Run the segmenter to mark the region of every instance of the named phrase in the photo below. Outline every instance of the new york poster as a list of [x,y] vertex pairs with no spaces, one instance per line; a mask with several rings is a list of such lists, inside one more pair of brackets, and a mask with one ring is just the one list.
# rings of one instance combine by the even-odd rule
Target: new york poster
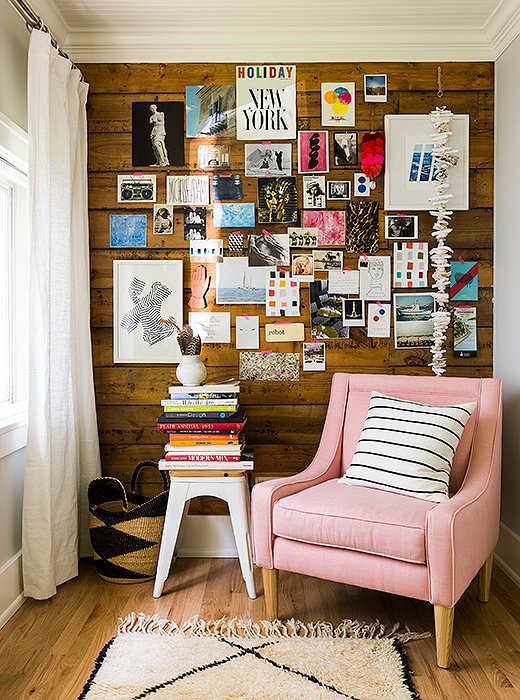
[[238,65],[236,69],[236,123],[238,140],[296,139],[296,65]]

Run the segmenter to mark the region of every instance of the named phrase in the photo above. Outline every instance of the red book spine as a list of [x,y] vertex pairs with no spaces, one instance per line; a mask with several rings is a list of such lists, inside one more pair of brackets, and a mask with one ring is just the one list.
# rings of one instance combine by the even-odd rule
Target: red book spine
[[178,454],[166,453],[165,458],[167,461],[188,462],[237,462],[241,460],[241,455],[196,455],[190,454],[184,455]]

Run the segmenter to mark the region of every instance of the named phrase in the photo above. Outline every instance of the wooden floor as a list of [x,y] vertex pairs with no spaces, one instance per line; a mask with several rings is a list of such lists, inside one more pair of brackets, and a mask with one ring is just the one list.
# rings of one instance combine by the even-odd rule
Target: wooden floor
[[[5,700],[75,700],[88,677],[99,649],[115,634],[118,618],[132,611],[142,611],[182,621],[197,613],[208,619],[228,615],[261,619],[264,614],[260,571],[256,571],[259,596],[254,602],[247,598],[237,559],[183,559],[176,563],[160,600],[152,599],[153,582],[126,586],[110,584],[98,579],[91,562],[83,562],[80,577],[62,586],[54,598],[46,602],[27,601],[0,632],[0,699]],[[406,646],[417,689],[422,700],[520,699],[520,590],[495,566],[489,604],[478,603],[475,581],[456,607],[452,670],[447,671],[436,668],[433,639],[410,642]],[[430,604],[282,572],[280,576],[280,616],[296,617],[306,621],[327,620],[336,623],[346,618],[389,623],[399,621],[416,631],[433,630],[433,613]]]

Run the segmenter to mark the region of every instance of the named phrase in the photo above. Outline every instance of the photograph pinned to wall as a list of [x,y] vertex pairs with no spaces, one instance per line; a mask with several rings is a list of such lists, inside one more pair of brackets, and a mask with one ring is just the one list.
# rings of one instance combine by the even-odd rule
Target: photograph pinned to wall
[[299,381],[300,357],[298,353],[276,353],[269,351],[263,351],[261,352],[241,352],[239,359],[239,380],[290,381]]
[[417,239],[419,234],[418,219],[418,215],[400,215],[392,216],[385,216],[385,239],[397,239],[410,240]]
[[[432,154],[433,148],[432,132],[434,131],[430,117],[426,115],[385,115],[385,152],[391,156],[386,159],[384,182],[384,209],[389,210],[431,210],[430,198],[437,196],[436,169]],[[449,210],[467,210],[469,206],[469,115],[454,115],[450,123],[449,147],[458,151],[458,162],[449,171],[450,195]]]
[[387,102],[388,98],[387,93],[387,74],[366,74],[364,77],[364,98],[365,102]]
[[185,207],[183,211],[184,219],[184,240],[206,240],[206,209],[202,207],[192,207]]
[[352,165],[357,165],[358,161],[358,151],[357,132],[333,132],[333,158],[334,166],[339,167],[344,167]]
[[292,267],[291,271],[293,280],[300,282],[309,282],[314,281],[314,259],[312,253],[308,254],[292,253]]
[[215,228],[230,228],[239,227],[250,228],[255,226],[255,208],[254,203],[215,203],[213,206],[213,224]]
[[359,295],[359,270],[352,270],[330,270],[328,273],[329,291],[331,294],[354,295]]
[[125,175],[117,175],[117,200],[119,203],[149,202],[156,202],[156,174],[151,175],[140,173]]
[[236,326],[236,349],[259,349],[259,316],[246,316],[237,316],[235,320]]
[[249,236],[248,251],[249,267],[286,266],[290,265],[289,244],[289,238],[288,234],[271,234],[266,231],[253,236]]
[[434,324],[432,318],[435,308],[435,299],[433,294],[403,293],[394,293],[394,341],[396,349],[421,348],[429,348],[433,343]]
[[478,262],[455,261],[450,263],[450,300],[457,301],[478,301]]
[[132,167],[152,167],[183,166],[185,162],[184,157],[184,106],[182,102],[132,102]]
[[360,274],[360,298],[378,301],[387,300],[391,300],[391,260],[390,256],[365,256],[359,258],[358,266]]
[[190,261],[193,263],[208,262],[219,263],[223,262],[223,241],[219,239],[209,239],[211,240],[194,241],[190,241]]
[[298,172],[302,174],[329,173],[329,158],[328,131],[298,131]]
[[298,203],[297,196],[296,177],[277,177],[275,178],[258,178],[257,182],[258,188],[258,223],[298,223]]
[[350,332],[349,327],[344,324],[343,319],[343,302],[345,298],[343,295],[335,294],[329,292],[329,285],[327,280],[321,280],[310,283],[309,288],[311,327],[311,337],[318,339],[345,339],[349,338]]
[[186,86],[186,138],[216,137],[235,138],[235,85],[210,85],[208,86]]
[[341,210],[335,211],[304,211],[302,225],[306,228],[318,228],[318,245],[321,246],[345,245],[345,211]]
[[242,253],[244,250],[244,236],[240,231],[236,231],[228,234],[228,249],[230,253]]
[[270,269],[266,267],[249,267],[247,257],[225,257],[222,263],[217,266],[216,275],[216,304],[265,304],[266,298],[267,277]]
[[354,126],[355,122],[355,82],[347,82],[343,83],[321,83],[321,109],[322,125],[335,127]]
[[113,265],[114,293],[114,363],[167,363],[178,362],[182,359],[176,337],[176,327],[183,328],[183,284],[182,261],[134,260],[114,260]]
[[326,206],[326,189],[325,176],[319,175],[305,175],[303,178],[303,207],[307,209],[324,209]]
[[173,234],[173,206],[166,204],[155,204],[153,211],[153,235],[169,235]]
[[344,180],[339,181],[335,180],[327,180],[327,200],[341,200],[345,201],[350,200],[351,196],[351,182]]
[[371,180],[363,173],[354,173],[353,177],[354,189],[354,197],[370,197],[371,191]]
[[342,270],[343,266],[343,251],[319,250],[313,250],[314,268],[315,272],[326,272],[334,270]]
[[361,299],[347,299],[343,298],[343,322],[345,326],[352,327],[361,327],[365,325],[364,306],[364,301]]
[[223,144],[212,144],[210,145],[198,145],[198,168],[202,169],[223,168],[230,168],[230,150],[229,145]]
[[476,306],[460,306],[453,309],[453,348],[454,356],[462,358],[476,357],[478,348],[477,341]]
[[428,243],[424,242],[396,242],[393,244],[394,262],[394,279],[393,286],[396,288],[426,288],[428,285]]
[[245,144],[245,177],[291,176],[292,172],[292,145],[289,143],[273,143],[267,142],[264,144]]
[[314,228],[294,228],[288,227],[289,243],[290,247],[301,248],[311,248],[318,245],[318,229]]
[[238,174],[214,174],[212,177],[212,192],[214,201],[233,200],[242,200],[242,187],[241,176]]
[[296,138],[296,65],[291,65],[236,65],[237,140],[252,140],[286,139],[291,140]]
[[326,356],[325,343],[317,341],[303,342],[303,371],[326,371]]
[[146,247],[146,237],[147,219],[146,215],[118,215],[110,214],[110,248],[117,248],[140,247]]
[[205,175],[203,176],[167,176],[167,202],[175,206],[202,206],[209,205],[210,198],[209,189],[209,176]]
[[291,274],[284,271],[271,270],[268,274],[268,280],[266,306],[266,314],[268,317],[277,316],[287,317],[288,316],[300,316],[300,289],[299,282],[293,280]]
[[194,333],[199,335],[203,344],[224,343],[231,343],[231,337],[230,312],[189,312],[189,324],[192,328]]
[[391,304],[369,303],[367,308],[368,322],[367,337],[390,338]]

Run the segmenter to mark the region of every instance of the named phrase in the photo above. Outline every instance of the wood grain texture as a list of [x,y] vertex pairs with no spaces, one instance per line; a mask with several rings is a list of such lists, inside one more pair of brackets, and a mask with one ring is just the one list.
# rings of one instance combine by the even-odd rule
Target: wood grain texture
[[[78,696],[92,669],[97,655],[105,643],[115,635],[119,618],[133,611],[172,619],[180,623],[199,613],[204,619],[217,619],[225,615],[258,620],[265,618],[261,570],[254,570],[258,596],[255,601],[248,598],[237,559],[177,559],[160,599],[152,598],[153,582],[125,585],[109,584],[96,576],[92,562],[83,560],[79,577],[59,587],[57,595],[48,601],[28,600],[2,630],[0,636],[0,696],[4,700],[71,700]],[[478,603],[475,581],[457,604],[450,671],[437,668],[434,637],[408,643],[406,649],[418,693],[422,700],[512,700],[520,697],[520,590],[496,566],[493,572],[489,604]],[[433,610],[429,603],[284,572],[279,572],[279,614],[282,619],[294,617],[309,622],[320,620],[337,624],[345,618],[392,624],[397,621],[416,631],[434,632]]]
[[[90,85],[88,108],[89,148],[89,179],[92,342],[103,471],[128,482],[133,467],[139,459],[160,457],[165,439],[154,427],[167,387],[175,381],[175,365],[113,364],[113,260],[184,260],[184,313],[186,317],[192,269],[189,258],[189,243],[183,239],[182,208],[174,209],[174,233],[170,236],[152,235],[153,206],[140,203],[117,203],[116,175],[134,171],[131,161],[132,102],[184,101],[186,85],[235,83],[234,64],[86,64],[80,67]],[[454,358],[448,348],[448,376],[492,376],[493,332],[493,166],[494,72],[492,63],[442,63],[444,98],[437,99],[437,63],[401,63],[302,64],[297,66],[297,119],[299,128],[320,128],[320,83],[347,79],[356,82],[356,127],[360,144],[362,134],[383,127],[385,114],[425,114],[440,103],[470,117],[470,211],[454,213],[450,244],[456,256],[479,263],[478,356],[471,359]],[[241,402],[248,408],[247,441],[256,448],[256,475],[297,472],[309,464],[320,438],[333,373],[337,371],[429,375],[431,358],[428,349],[395,350],[391,340],[366,338],[366,329],[355,328],[349,340],[327,342],[327,372],[300,374],[300,382],[242,382]],[[207,296],[208,310],[231,311],[231,345],[205,345],[202,355],[212,383],[238,376],[239,353],[235,348],[235,315],[259,315],[261,348],[265,348],[265,310],[262,306],[216,305],[216,265],[207,264],[210,286]],[[148,235],[146,249],[110,249],[109,214],[139,213],[147,216]],[[166,174],[201,173],[197,168],[197,147],[207,140],[185,139],[186,164],[180,168],[138,168],[157,175],[157,202],[166,201]],[[226,140],[231,150],[231,171],[242,173],[243,201],[257,202],[257,179],[244,177],[244,142]],[[389,92],[388,103],[364,103],[362,88],[364,73],[387,73]],[[381,175],[371,198],[379,203],[379,255],[391,255],[393,242],[384,239],[383,179]],[[302,284],[300,319],[306,326],[306,340],[310,340],[310,318],[308,284]],[[433,245],[431,214],[419,211],[419,238]],[[226,508],[214,499],[199,499],[192,507],[198,512],[224,512]],[[222,238],[226,251],[228,230],[214,228],[211,205],[207,217],[207,238]],[[360,166],[341,168],[331,167],[328,179],[351,179]],[[268,344],[270,350],[284,352],[301,352],[301,343]],[[357,256],[345,253],[345,265],[357,267]],[[297,143],[293,142],[293,172],[297,173]],[[268,228],[275,233],[285,233],[286,226],[274,225]],[[342,208],[341,202],[328,202],[328,209]],[[299,208],[302,204],[301,179],[298,175]],[[258,233],[262,225],[243,233]]]

